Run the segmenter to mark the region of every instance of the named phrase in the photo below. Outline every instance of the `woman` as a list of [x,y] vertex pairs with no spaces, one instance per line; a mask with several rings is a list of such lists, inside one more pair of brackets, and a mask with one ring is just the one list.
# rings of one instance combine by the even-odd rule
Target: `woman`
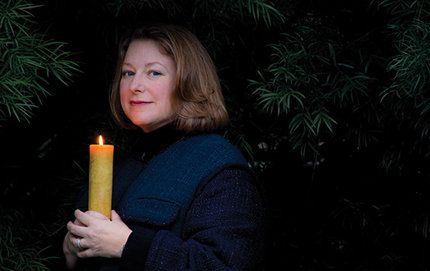
[[136,148],[135,154],[131,156],[115,169],[112,220],[92,211],[83,212],[87,194],[81,197],[81,206],[75,213],[75,221],[67,224],[68,232],[64,240],[63,248],[68,269],[84,270],[84,266],[92,270],[249,270],[255,269],[261,257],[263,216],[261,199],[253,183],[253,179],[245,160],[238,150],[216,133],[229,121],[215,68],[208,54],[196,37],[184,28],[170,25],[152,25],[138,29],[121,44],[118,63],[111,93],[111,109],[118,124],[125,128],[138,128],[143,130],[142,148]]

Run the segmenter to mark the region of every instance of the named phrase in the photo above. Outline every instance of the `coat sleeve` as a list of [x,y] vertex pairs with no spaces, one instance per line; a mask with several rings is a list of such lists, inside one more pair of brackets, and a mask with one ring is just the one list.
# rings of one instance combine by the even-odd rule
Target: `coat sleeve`
[[[150,244],[139,243],[139,237],[149,233],[137,233],[127,242],[121,262],[130,264],[123,264],[129,268],[120,268],[120,270],[170,270],[253,270],[261,259],[264,237],[264,222],[262,200],[248,172],[240,169],[226,169],[219,173],[208,182],[197,192],[196,196],[189,209],[184,225],[182,238],[167,230],[161,230],[155,233]],[[136,259],[140,259],[141,264],[137,264]],[[133,260],[136,264],[130,265]]]

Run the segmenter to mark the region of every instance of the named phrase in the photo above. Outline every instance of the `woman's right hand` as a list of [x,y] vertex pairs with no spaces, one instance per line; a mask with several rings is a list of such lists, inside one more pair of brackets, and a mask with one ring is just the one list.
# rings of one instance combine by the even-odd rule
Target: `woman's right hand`
[[[77,240],[79,237],[72,234],[72,233],[68,232],[67,233],[63,241],[63,252],[65,256],[66,262],[66,266],[68,270],[74,270],[78,258],[77,254],[80,250],[80,249],[77,245]],[[74,224],[82,226],[83,224],[81,223],[76,219],[75,218]]]

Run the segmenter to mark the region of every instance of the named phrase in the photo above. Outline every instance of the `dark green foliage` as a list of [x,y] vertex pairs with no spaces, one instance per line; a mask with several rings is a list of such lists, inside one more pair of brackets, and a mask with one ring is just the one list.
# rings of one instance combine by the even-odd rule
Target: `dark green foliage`
[[[373,2],[369,6],[397,16],[387,16],[387,25],[371,30],[360,37],[346,38],[345,34],[328,25],[329,21],[321,21],[309,20],[283,34],[279,42],[270,45],[272,57],[270,65],[259,73],[259,80],[250,80],[250,87],[253,89],[261,109],[276,116],[285,115],[289,124],[286,133],[293,148],[299,150],[302,157],[320,155],[319,145],[324,142],[344,139],[352,143],[357,149],[366,149],[372,143],[382,142],[387,136],[382,132],[387,129],[401,129],[396,131],[409,142],[407,148],[395,148],[400,152],[396,156],[389,150],[380,154],[380,165],[388,172],[402,168],[411,155],[427,159],[429,152],[426,146],[429,130],[429,109],[430,41],[429,36],[430,32],[428,20],[428,9],[426,1],[383,1],[379,3]],[[375,30],[390,42],[379,46],[388,46],[385,51],[374,47],[369,37]],[[404,128],[416,132],[421,138],[406,136]]]
[[45,35],[35,31],[35,22],[32,14],[32,10],[39,7],[25,0],[8,0],[0,2],[0,62],[1,66],[0,71],[0,119],[4,119],[13,118],[19,121],[29,121],[34,109],[41,104],[43,99],[50,94],[52,90],[48,86],[52,79],[55,79],[66,85],[70,81],[72,74],[78,71],[78,66],[76,62],[71,59],[71,53],[64,49],[65,43],[47,39]]
[[[25,0],[9,0],[0,2],[0,115],[1,125],[7,120],[29,123],[34,112],[53,91],[58,87],[54,85],[55,81],[67,86],[71,79],[72,75],[78,72],[78,66],[71,53],[65,49],[65,43],[49,39],[36,26],[33,13],[35,9],[41,7]],[[23,167],[12,163],[8,148],[3,148],[1,159],[2,163],[0,183],[1,206],[7,203],[14,207],[5,207],[0,209],[0,270],[11,271],[37,271],[50,270],[51,263],[56,259],[48,249],[53,245],[48,242],[53,230],[42,226],[36,218],[30,216],[31,212],[24,210],[17,211],[16,207],[22,203],[12,196],[14,186],[23,182],[16,176],[12,177],[7,174],[7,168],[17,167],[15,174],[19,176],[19,170]],[[2,146],[8,146],[11,142],[3,142]],[[30,195],[30,192],[21,191],[21,193]]]
[[49,236],[49,232],[46,229],[40,228],[31,223],[32,220],[24,217],[23,212],[0,209],[0,270],[9,271],[45,271],[49,270],[49,264],[54,258],[47,253],[47,244],[42,242]]
[[[300,179],[291,181],[298,183],[309,178],[306,202],[302,211],[307,212],[307,218],[298,217],[297,226],[283,218],[275,218],[276,223],[283,222],[288,231],[296,232],[291,237],[292,246],[299,249],[285,249],[289,254],[304,256],[297,262],[299,270],[426,270],[429,264],[417,255],[428,253],[426,242],[429,234],[428,187],[423,180],[430,176],[428,168],[430,153],[429,142],[429,78],[430,72],[429,1],[388,1],[370,2],[366,11],[376,17],[381,16],[384,21],[358,22],[364,30],[350,33],[352,26],[333,25],[334,20],[341,18],[342,5],[335,10],[339,13],[322,16],[316,21],[312,10],[294,26],[286,27],[278,41],[269,46],[272,58],[269,64],[258,72],[257,79],[252,79],[249,84],[261,109],[274,117],[265,121],[271,121],[278,137],[272,138],[273,130],[264,135],[271,149],[282,148],[278,152],[281,158],[275,158],[272,162],[287,166],[281,159],[289,160],[287,153],[292,149],[298,151],[309,171],[298,175]],[[295,208],[275,206],[288,211]],[[355,18],[353,14],[358,11],[351,9],[349,15]],[[302,184],[296,184],[292,189],[301,188]],[[282,193],[270,192],[281,197]],[[331,208],[335,211],[323,214]],[[287,178],[295,177],[287,173]],[[291,199],[291,204],[298,203]]]
[[[258,102],[262,109],[278,116],[285,114],[288,118],[288,133],[293,144],[293,148],[299,150],[303,158],[308,151],[318,153],[318,145],[325,139],[322,134],[332,134],[336,122],[329,114],[327,108],[336,100],[352,100],[356,86],[350,86],[353,84],[357,85],[358,79],[339,73],[330,78],[331,74],[323,71],[331,72],[330,53],[332,48],[328,42],[320,42],[318,35],[314,30],[307,27],[301,27],[296,33],[283,35],[283,40],[279,43],[270,45],[272,53],[272,62],[265,72],[271,77],[267,79],[260,73],[261,81],[250,80],[250,87],[255,89],[253,94],[257,96]],[[339,85],[337,89],[328,89],[335,84]]]

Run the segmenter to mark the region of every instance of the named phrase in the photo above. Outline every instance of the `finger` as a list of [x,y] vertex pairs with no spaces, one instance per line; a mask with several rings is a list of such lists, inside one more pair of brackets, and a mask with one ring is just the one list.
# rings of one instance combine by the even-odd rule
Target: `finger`
[[73,221],[74,224],[80,226],[86,226],[84,224],[79,221],[80,220],[75,219],[75,221]]
[[91,224],[92,219],[91,216],[83,212],[78,209],[76,209],[74,213],[77,220],[81,223],[87,226]]
[[84,226],[80,226],[75,224],[71,222],[68,222],[67,224],[67,228],[69,231],[71,233],[76,236],[81,237],[87,237],[88,228]]
[[74,222],[69,221],[66,225],[66,227],[68,231],[70,233],[70,237],[71,236],[74,234],[70,232],[70,229],[72,225],[75,225]]
[[104,215],[98,212],[94,211],[90,211],[92,210],[86,212],[84,212],[88,215],[94,218],[104,219],[105,220],[109,220],[109,218],[108,218]]
[[80,250],[81,250],[79,246],[78,245],[78,239],[82,239],[81,238],[71,237],[70,239],[70,243],[73,247],[73,250],[77,252]]
[[91,249],[87,249],[77,252],[77,254],[76,255],[80,258],[87,258],[95,256]]
[[121,218],[115,210],[112,210],[111,214],[112,220],[113,221],[122,221],[122,220]]
[[75,236],[69,232],[68,232],[66,236],[66,240],[65,240],[67,248],[68,248],[70,252],[72,252],[76,253],[76,249],[74,244],[75,244],[74,238],[75,238],[77,237],[73,237]]
[[80,251],[79,250],[77,247],[77,238],[72,236],[71,234],[70,234],[66,242],[67,248],[68,246],[69,251],[75,254]]

